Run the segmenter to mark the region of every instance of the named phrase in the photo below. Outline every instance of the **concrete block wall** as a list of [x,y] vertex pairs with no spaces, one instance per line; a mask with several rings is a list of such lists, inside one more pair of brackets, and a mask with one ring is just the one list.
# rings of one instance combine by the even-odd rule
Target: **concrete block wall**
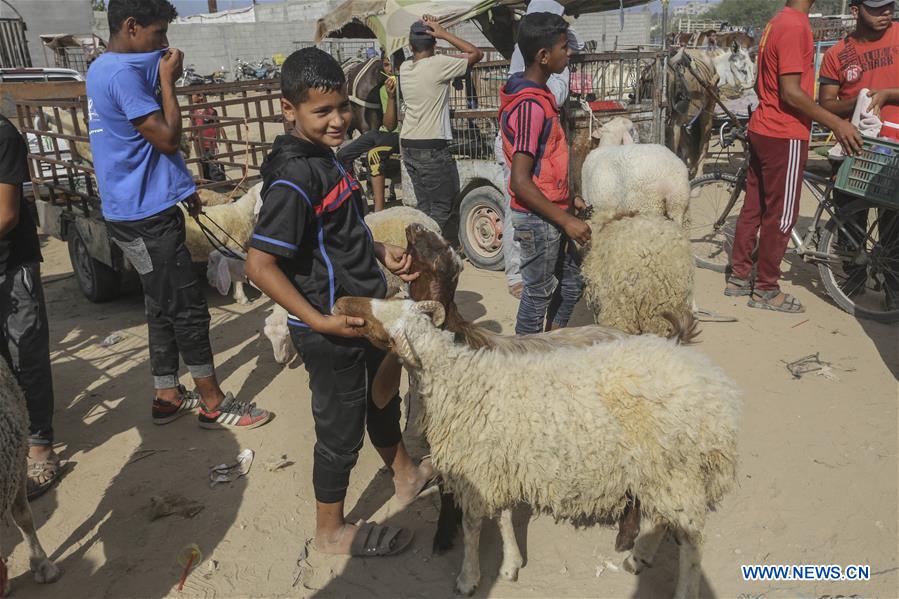
[[[44,58],[43,48],[39,36],[43,34],[89,34],[92,30],[92,14],[91,0],[7,0],[21,15],[27,26],[26,36],[33,66],[38,67],[50,66]],[[0,18],[16,18],[15,12],[4,3],[0,3]]]

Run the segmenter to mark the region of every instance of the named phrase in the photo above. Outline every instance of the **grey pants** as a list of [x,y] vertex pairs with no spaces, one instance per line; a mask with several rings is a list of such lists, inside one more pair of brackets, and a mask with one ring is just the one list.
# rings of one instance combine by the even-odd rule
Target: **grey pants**
[[502,242],[505,272],[509,287],[522,283],[521,264],[521,248],[519,243],[515,240],[509,186],[511,172],[510,165],[506,164],[505,156],[503,151],[501,133],[496,136],[494,149],[497,163],[502,167],[504,175],[504,185],[503,189],[504,201],[503,238]]
[[49,334],[47,314],[40,276],[40,267],[38,263],[31,263],[0,273],[0,347],[0,352],[10,365],[25,395],[30,422],[29,445],[48,445],[53,443],[53,426],[54,399],[49,350]]
[[454,245],[458,244],[459,232],[459,211],[458,198],[460,190],[459,176],[455,161],[449,148],[435,149],[410,148],[403,146],[401,141],[401,155],[414,188],[418,209],[432,218],[440,227],[443,237]]

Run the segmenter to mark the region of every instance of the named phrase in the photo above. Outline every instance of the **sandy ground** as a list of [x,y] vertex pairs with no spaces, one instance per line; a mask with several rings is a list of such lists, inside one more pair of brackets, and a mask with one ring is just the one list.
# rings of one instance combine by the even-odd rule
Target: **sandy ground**
[[[261,429],[236,433],[203,431],[190,416],[162,428],[151,424],[148,354],[141,299],[135,294],[105,305],[92,305],[78,292],[64,244],[51,240],[45,243],[44,279],[50,315],[56,402],[57,449],[68,464],[66,476],[56,488],[33,504],[42,543],[65,573],[59,584],[39,588],[26,573],[27,552],[16,530],[2,528],[2,554],[9,555],[15,597],[450,597],[462,549],[434,558],[429,551],[437,513],[434,494],[399,512],[390,499],[392,486],[369,445],[364,449],[353,477],[348,501],[352,516],[410,526],[418,535],[410,552],[392,559],[350,560],[311,553],[305,570],[296,561],[313,531],[313,500],[310,486],[313,433],[306,373],[299,362],[280,368],[260,332],[270,304],[262,299],[244,308],[208,290],[213,320],[212,334],[224,387],[277,413],[277,419]],[[897,553],[897,391],[899,336],[897,328],[856,320],[829,304],[808,265],[788,265],[785,287],[806,302],[809,313],[795,316],[755,311],[721,295],[721,275],[699,270],[697,297],[702,308],[738,317],[739,323],[704,323],[700,350],[708,354],[736,380],[745,393],[738,487],[707,522],[702,591],[704,597],[818,597],[844,595],[891,598],[899,596]],[[671,540],[664,542],[656,567],[638,579],[615,568],[623,557],[613,553],[614,530],[601,527],[579,530],[544,516],[526,522],[519,516],[519,536],[528,562],[517,583],[496,580],[502,550],[496,526],[486,525],[482,541],[482,597],[665,597],[672,593],[677,548]],[[465,315],[497,330],[510,331],[516,307],[500,275],[467,268],[457,295]],[[752,564],[870,564],[870,582],[743,582],[739,565]],[[232,461],[244,447],[256,451],[256,463],[246,479],[209,488],[209,466]],[[203,507],[193,518],[176,514],[150,521],[150,497],[173,495]],[[783,364],[814,353],[833,364],[833,379],[812,375],[794,381]],[[175,590],[181,570],[175,556],[188,543],[196,543],[205,555],[179,595]],[[265,462],[286,454],[290,466],[269,472]],[[99,342],[116,331],[125,339],[106,349]],[[582,308],[575,324],[590,322]]]

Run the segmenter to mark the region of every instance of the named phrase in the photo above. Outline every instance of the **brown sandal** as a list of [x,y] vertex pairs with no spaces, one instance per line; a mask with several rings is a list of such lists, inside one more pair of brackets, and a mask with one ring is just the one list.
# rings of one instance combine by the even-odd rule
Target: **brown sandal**
[[805,312],[805,308],[799,300],[792,295],[784,293],[784,300],[780,305],[776,305],[771,302],[782,293],[778,288],[774,290],[766,291],[754,290],[747,304],[750,307],[779,312],[790,313],[801,313]]
[[61,472],[60,459],[58,455],[52,452],[47,460],[35,460],[29,457],[27,469],[27,497],[29,501],[42,495],[52,487],[57,481]]

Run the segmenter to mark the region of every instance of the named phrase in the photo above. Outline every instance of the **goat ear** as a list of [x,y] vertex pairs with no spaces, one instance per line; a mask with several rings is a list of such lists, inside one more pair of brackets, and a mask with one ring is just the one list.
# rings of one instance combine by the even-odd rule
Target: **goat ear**
[[443,325],[446,315],[444,306],[440,303],[436,301],[422,301],[414,304],[413,309],[415,312],[429,315],[435,327],[439,327]]
[[412,348],[408,338],[404,331],[400,331],[393,340],[393,348],[394,352],[403,362],[409,368],[417,369],[421,367],[420,361]]

